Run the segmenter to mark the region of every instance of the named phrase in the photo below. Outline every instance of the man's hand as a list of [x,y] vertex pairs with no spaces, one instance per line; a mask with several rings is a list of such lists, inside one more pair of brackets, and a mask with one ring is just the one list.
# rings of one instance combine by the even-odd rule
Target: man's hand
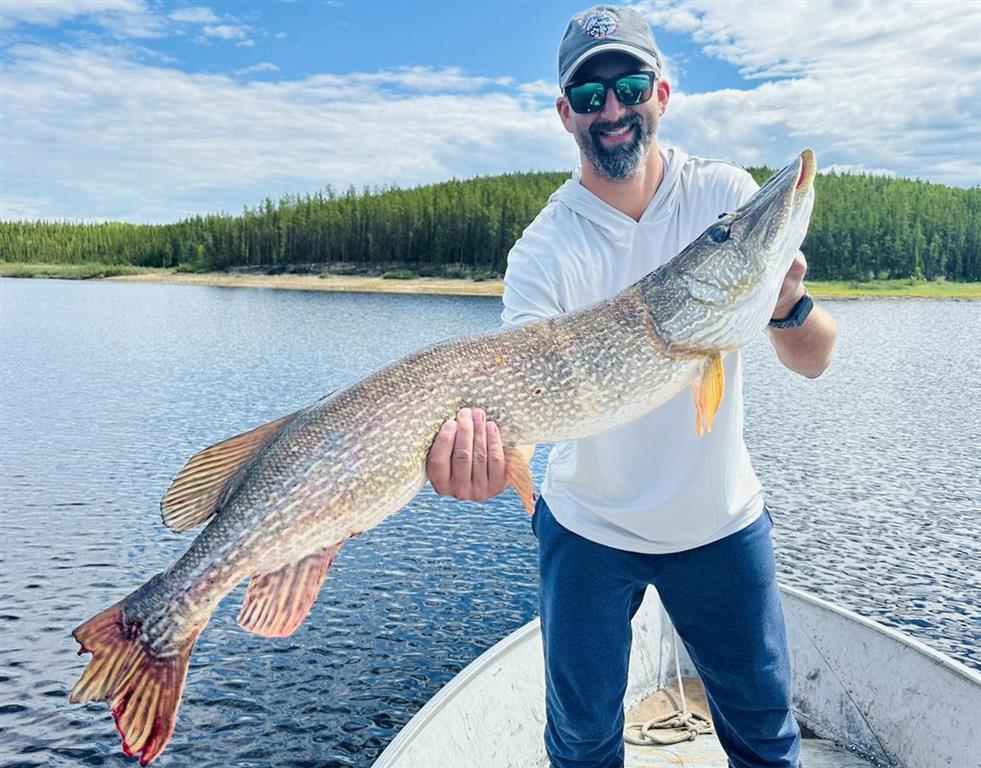
[[481,501],[495,496],[507,489],[510,483],[506,472],[503,446],[497,424],[488,421],[483,410],[464,408],[459,411],[456,418],[445,422],[433,443],[426,463],[427,475],[437,493],[452,496],[460,500]]
[[[837,327],[833,320],[821,307],[815,306],[801,327],[785,329],[768,328],[771,341],[780,360],[787,368],[809,378],[815,378],[825,371],[831,362],[831,355],[837,336]],[[805,293],[803,279],[808,264],[799,250],[784,279],[772,317],[776,319],[784,319],[789,315],[797,302]]]
[[788,271],[784,277],[772,318],[778,320],[786,318],[791,312],[796,304],[805,293],[803,279],[807,269],[807,262],[802,252],[798,251]]

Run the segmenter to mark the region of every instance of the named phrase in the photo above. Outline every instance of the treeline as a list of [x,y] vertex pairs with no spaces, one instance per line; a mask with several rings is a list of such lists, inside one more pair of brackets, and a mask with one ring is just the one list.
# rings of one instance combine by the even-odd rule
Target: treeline
[[[981,187],[966,189],[904,179],[862,175],[818,174],[816,182],[816,201],[808,234],[802,247],[809,264],[808,275],[815,279],[847,279],[852,280],[909,278],[981,281]],[[753,169],[754,178],[761,180],[769,174]]]
[[[447,182],[413,188],[336,192],[330,188],[313,194],[284,196],[275,202],[269,199],[237,216],[225,214],[197,216],[169,225],[139,225],[122,223],[0,222],[0,260],[8,262],[125,264],[216,271],[239,266],[271,271],[297,270],[379,272],[396,266],[431,273],[503,274],[509,248],[568,174],[562,173],[525,173]],[[817,201],[805,247],[813,279],[940,278],[962,281],[981,281],[981,188],[963,189],[918,181],[869,176],[822,174],[816,180]],[[759,182],[771,175],[769,169],[749,169]]]

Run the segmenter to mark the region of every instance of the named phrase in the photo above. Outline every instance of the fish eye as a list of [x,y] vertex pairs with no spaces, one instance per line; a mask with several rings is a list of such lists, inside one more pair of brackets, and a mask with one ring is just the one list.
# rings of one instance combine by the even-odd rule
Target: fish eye
[[707,234],[713,242],[722,243],[728,239],[730,234],[730,229],[729,225],[717,224],[708,229]]

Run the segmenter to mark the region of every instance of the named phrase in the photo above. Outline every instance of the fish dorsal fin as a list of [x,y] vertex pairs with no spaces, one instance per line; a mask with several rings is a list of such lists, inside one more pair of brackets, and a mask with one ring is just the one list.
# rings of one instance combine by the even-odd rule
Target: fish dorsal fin
[[318,594],[333,559],[342,544],[337,543],[272,572],[252,575],[244,602],[237,619],[238,623],[245,629],[266,637],[287,637],[297,629],[307,616]]
[[175,478],[161,501],[161,513],[165,524],[174,531],[185,531],[203,523],[213,515],[228,491],[236,486],[241,472],[264,446],[268,445],[297,416],[298,412],[281,418],[207,448],[193,456]]

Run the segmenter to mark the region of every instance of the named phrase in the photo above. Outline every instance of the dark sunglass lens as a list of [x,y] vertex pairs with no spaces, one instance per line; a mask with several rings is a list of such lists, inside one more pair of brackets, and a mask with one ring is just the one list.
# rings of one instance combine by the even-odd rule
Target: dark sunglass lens
[[615,84],[617,97],[624,105],[637,105],[650,99],[652,94],[652,82],[650,77],[644,73],[624,76],[618,79]]
[[580,113],[594,112],[602,109],[605,99],[605,84],[594,82],[587,82],[569,88],[567,95],[573,111]]

